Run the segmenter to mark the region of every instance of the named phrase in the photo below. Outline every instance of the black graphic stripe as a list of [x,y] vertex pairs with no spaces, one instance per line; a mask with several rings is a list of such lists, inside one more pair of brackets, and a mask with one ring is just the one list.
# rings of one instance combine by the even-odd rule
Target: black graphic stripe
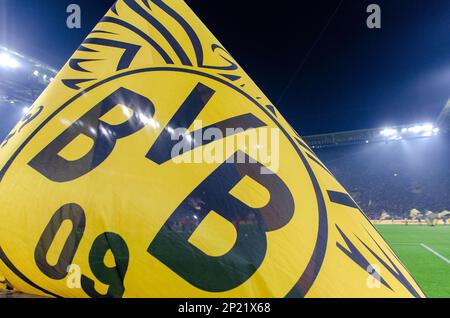
[[[234,62],[222,55],[219,56],[230,64],[227,66],[214,66],[204,65],[204,50],[200,40],[194,29],[192,27],[182,16],[163,1],[161,0],[153,0],[152,2],[176,21],[182,28],[186,33],[194,49],[198,67],[205,68],[214,70],[225,71],[233,71],[238,69],[238,65]],[[218,74],[232,81],[236,81],[242,78],[238,75],[229,74]],[[230,55],[224,48],[217,44],[213,44],[211,48],[213,52],[219,49]],[[147,7],[151,10],[150,6],[148,4]]]
[[[201,67],[214,70],[227,71],[233,71],[238,69],[239,68],[237,64],[229,59],[230,58],[227,58],[222,55],[220,55],[220,57],[230,64],[227,66],[215,66],[201,65]],[[221,50],[231,57],[231,56],[228,51],[219,45],[217,44],[213,44],[211,48],[214,53],[217,49]]]
[[84,52],[94,53],[98,53],[98,51],[90,48],[88,48],[82,45],[80,45],[80,46],[77,50],[77,51]]
[[236,81],[242,78],[240,77],[242,76],[237,75],[227,74],[218,74],[232,81]]
[[359,210],[359,208],[352,198],[346,193],[333,191],[328,191],[327,190],[330,201],[334,203],[349,207],[354,208]]
[[63,82],[62,83],[69,88],[76,90],[79,90],[81,87],[78,85],[85,82],[92,81],[96,79],[65,79],[61,81]]
[[275,108],[273,105],[266,105],[267,109],[269,109],[270,112],[275,116],[277,116]]
[[[198,36],[190,24],[177,12],[161,0],[153,0],[152,2],[174,19],[181,26],[188,36],[192,44],[196,57],[198,66],[204,68],[225,71],[230,71],[237,70],[238,68],[237,64],[225,57],[221,55],[220,56],[231,65],[227,66],[212,66],[204,65],[204,51],[200,40]],[[224,48],[217,44],[213,44],[211,48],[213,52],[219,49],[230,55]],[[241,76],[221,74],[218,74],[234,81],[235,81],[241,78]]]
[[112,5],[111,10],[111,11],[117,15],[118,15],[117,8],[117,1]]
[[178,42],[172,34],[155,18],[145,10],[134,0],[124,0],[128,7],[132,10],[138,14],[159,31],[164,38],[166,39],[173,49],[183,65],[192,66],[192,64],[189,58],[186,53]]
[[331,172],[318,160],[312,155],[308,153],[307,152],[308,158],[309,158],[322,168],[328,173],[332,176],[333,176]]
[[372,223],[372,222],[364,212],[347,193],[338,192],[332,191],[328,191],[328,194],[331,202],[334,203],[346,206],[352,208],[357,209],[370,225],[376,230]]
[[[380,258],[375,252],[360,239],[358,238],[360,241],[381,264],[402,284],[415,298],[421,298],[417,291],[415,289],[401,272],[399,269],[392,260],[381,247],[378,243],[367,230],[366,231],[373,241],[382,252],[384,255],[389,261],[392,266],[393,267],[391,267]],[[396,259],[401,263],[398,259],[397,257]]]
[[116,33],[108,31],[102,30],[94,30],[90,33],[93,34],[106,34],[117,35]]
[[145,6],[150,10],[151,10],[150,4],[149,1],[151,0],[144,0],[142,1]]
[[73,70],[81,72],[92,73],[92,72],[84,68],[80,65],[82,63],[95,61],[99,61],[99,59],[88,59],[74,58],[69,61],[69,65]]
[[[338,242],[336,242],[336,246],[347,256],[364,271],[368,273],[369,267],[371,266],[370,262],[366,259],[360,251],[350,240],[336,224],[336,227],[342,238],[346,242],[347,248]],[[392,288],[379,273],[373,268],[373,273],[370,274],[381,283],[392,291],[394,290]]]
[[174,64],[173,60],[170,57],[158,43],[141,30],[140,29],[125,21],[112,17],[105,16],[101,21],[102,22],[108,22],[116,24],[126,28],[133,32],[139,36],[143,39],[151,46],[154,48],[167,64]]
[[124,49],[124,52],[120,60],[116,69],[118,71],[128,68],[131,64],[134,58],[141,48],[141,46],[130,43],[123,42],[119,41],[100,38],[88,38],[82,43],[87,44],[92,44],[117,48]]
[[326,254],[328,238],[328,220],[327,209],[321,188],[312,168],[298,146],[285,130],[275,121],[289,139],[296,150],[308,172],[315,191],[318,208],[319,223],[318,234],[312,256],[304,272],[296,284],[286,296],[287,298],[304,297],[309,291],[317,277],[322,266],[325,255]]
[[196,57],[197,63],[198,66],[202,67],[204,58],[203,53],[203,49],[199,38],[196,33],[187,21],[177,12],[161,0],[153,0],[152,2],[165,12],[180,24],[180,25],[184,30],[188,36],[193,46]]
[[300,138],[295,138],[296,140],[302,147],[311,152],[314,153],[310,147]]
[[317,236],[312,256],[304,272],[287,297],[305,296],[308,292],[316,279],[322,265],[327,250],[328,234],[328,222],[327,209],[322,191],[313,171],[306,158],[295,141],[286,130],[276,119],[273,114],[251,96],[226,80],[210,74],[196,70],[187,69],[172,67],[156,67],[152,68],[145,68],[137,70],[133,70],[112,76],[96,83],[75,95],[57,109],[36,128],[17,149],[0,171],[0,183],[15,160],[26,146],[43,127],[62,111],[76,100],[90,91],[100,86],[115,80],[134,74],[138,74],[148,72],[176,72],[193,74],[205,77],[225,85],[234,90],[246,98],[265,113],[280,129],[294,148],[305,166],[311,179],[317,199],[319,224]]

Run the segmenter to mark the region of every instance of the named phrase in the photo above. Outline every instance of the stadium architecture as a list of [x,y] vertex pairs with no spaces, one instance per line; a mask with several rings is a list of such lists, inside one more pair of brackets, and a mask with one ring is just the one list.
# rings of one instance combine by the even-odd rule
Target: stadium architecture
[[[450,169],[448,163],[450,144],[450,99],[434,123],[425,123],[322,134],[303,137],[304,141],[312,148],[336,177],[347,189],[371,219],[426,219],[427,214],[432,219],[444,219],[450,212],[450,196],[447,191],[450,187]],[[14,126],[56,75],[57,71],[46,64],[2,46],[0,47],[0,140],[4,140]],[[414,155],[409,149],[415,149]],[[421,165],[426,169],[417,169]]]

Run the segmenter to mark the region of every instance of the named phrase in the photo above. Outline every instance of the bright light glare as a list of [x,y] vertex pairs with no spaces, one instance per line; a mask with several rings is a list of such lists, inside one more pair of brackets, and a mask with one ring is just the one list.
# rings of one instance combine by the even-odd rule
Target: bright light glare
[[[416,125],[408,128],[407,131],[408,133],[421,134],[419,133],[427,134],[433,132],[436,128],[431,124],[424,124],[422,125]],[[403,130],[402,131],[403,133]]]
[[382,135],[387,137],[391,137],[397,135],[397,129],[387,128],[383,129],[380,133]]
[[172,127],[169,126],[168,125],[167,130],[171,135],[174,134],[175,131],[174,130]]
[[8,53],[4,53],[0,54],[0,66],[4,68],[12,68],[14,69],[19,67],[20,65],[20,63]]
[[23,114],[27,114],[29,112],[30,108],[31,107],[24,107],[23,110]]
[[385,128],[379,133],[386,138],[392,140],[401,140],[404,138],[417,136],[418,137],[422,136],[423,137],[430,137],[439,133],[439,128],[435,127],[432,123],[425,123],[408,127],[404,127],[400,129],[392,128]]
[[416,133],[416,134],[421,132],[422,131],[422,127],[420,126],[414,126],[409,128],[408,127],[408,132]]
[[39,77],[39,71],[37,70],[36,69],[33,73],[33,75],[37,77],[38,75]]
[[140,121],[144,124],[146,125],[151,122],[152,118],[148,117],[145,115],[141,113],[140,112],[139,117]]
[[66,119],[62,119],[61,122],[66,126],[70,126],[71,122],[70,121]]
[[129,118],[131,117],[133,113],[132,112],[128,107],[122,107],[123,112],[126,117]]
[[154,129],[158,129],[160,128],[160,124],[155,120],[152,118],[150,120],[150,124]]
[[434,128],[432,124],[426,124],[421,127],[422,131],[427,132],[431,132],[433,129]]
[[109,133],[109,132],[105,127],[101,126],[100,129],[101,133],[104,135],[108,135]]

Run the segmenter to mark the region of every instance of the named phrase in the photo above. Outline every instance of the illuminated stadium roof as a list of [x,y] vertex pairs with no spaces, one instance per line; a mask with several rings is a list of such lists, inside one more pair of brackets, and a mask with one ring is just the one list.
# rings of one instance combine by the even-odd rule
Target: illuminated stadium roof
[[427,123],[407,125],[370,129],[357,130],[308,136],[303,137],[304,141],[312,148],[321,148],[346,145],[359,144],[365,144],[381,142],[393,142],[412,139],[427,138],[450,132],[450,98],[437,119],[435,123]]
[[423,124],[405,125],[374,129],[369,129],[341,132],[308,136],[303,137],[304,141],[312,148],[320,148],[334,146],[369,143],[384,142],[394,142],[404,140],[422,138],[429,138],[438,135],[443,132],[440,128],[430,123],[425,123]]

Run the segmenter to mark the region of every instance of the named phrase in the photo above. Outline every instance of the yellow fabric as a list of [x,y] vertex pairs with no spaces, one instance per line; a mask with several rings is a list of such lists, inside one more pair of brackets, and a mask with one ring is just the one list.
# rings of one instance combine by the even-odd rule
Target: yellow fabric
[[6,285],[6,280],[4,276],[0,273],[0,291],[5,290],[6,290],[7,286]]
[[[111,296],[118,297],[424,297],[422,291],[371,224],[348,197],[345,191],[250,78],[183,1],[129,1],[119,0],[88,37],[14,130],[12,136],[0,151],[0,240],[1,244],[0,269],[15,288],[22,292],[46,296],[77,297]],[[268,131],[273,133],[274,142],[251,142],[232,144],[228,149],[217,140],[169,160],[163,159],[168,150],[156,142],[166,131],[170,135],[175,128],[168,125],[184,105],[190,111],[199,104],[203,106],[194,116],[200,123],[187,122],[190,133],[230,119],[249,120],[254,125],[234,137],[250,137],[255,131],[260,138]],[[234,153],[245,153],[266,168],[257,172],[224,163]],[[190,156],[226,152],[221,162],[187,162]],[[222,190],[232,179],[246,176],[231,189]],[[171,221],[175,211],[190,217]],[[146,126],[129,135],[123,133],[142,124]],[[175,124],[182,125],[189,115],[182,115]],[[165,248],[157,244],[169,240]],[[181,254],[181,246],[191,246]],[[111,152],[103,150],[112,145]],[[70,143],[59,149],[64,142]]]

